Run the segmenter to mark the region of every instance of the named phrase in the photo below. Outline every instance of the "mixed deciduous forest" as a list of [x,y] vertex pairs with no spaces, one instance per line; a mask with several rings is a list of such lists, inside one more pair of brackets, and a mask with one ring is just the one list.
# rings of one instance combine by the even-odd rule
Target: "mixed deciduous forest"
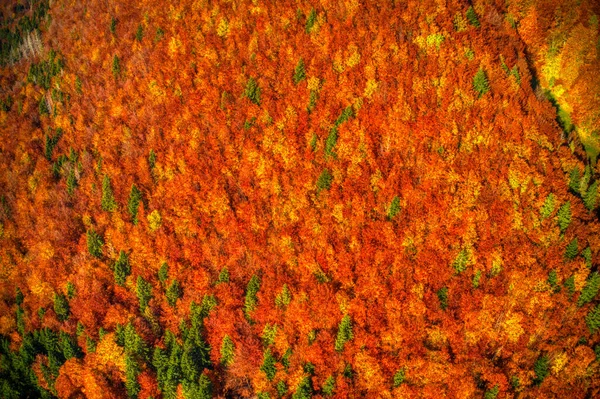
[[600,232],[598,188],[600,180],[600,5],[592,0],[426,0],[133,1],[15,0],[0,5],[0,394],[2,398],[418,398],[591,398],[600,396]]

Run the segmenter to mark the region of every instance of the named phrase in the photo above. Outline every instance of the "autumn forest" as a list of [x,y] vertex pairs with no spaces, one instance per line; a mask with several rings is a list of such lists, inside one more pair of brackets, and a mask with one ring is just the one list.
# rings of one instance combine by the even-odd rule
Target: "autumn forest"
[[593,0],[207,0],[141,1],[11,0],[0,4],[0,398],[92,398],[183,399],[224,398],[600,398],[600,122],[600,4]]

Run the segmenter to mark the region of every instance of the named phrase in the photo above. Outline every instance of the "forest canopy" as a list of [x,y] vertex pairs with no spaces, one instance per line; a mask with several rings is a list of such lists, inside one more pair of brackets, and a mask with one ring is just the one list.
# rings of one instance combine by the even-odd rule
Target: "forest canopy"
[[600,216],[598,196],[600,140],[600,6],[592,0],[482,1],[234,0],[126,1],[18,0],[1,4],[0,51],[0,398],[344,398],[483,397],[588,398],[600,396]]

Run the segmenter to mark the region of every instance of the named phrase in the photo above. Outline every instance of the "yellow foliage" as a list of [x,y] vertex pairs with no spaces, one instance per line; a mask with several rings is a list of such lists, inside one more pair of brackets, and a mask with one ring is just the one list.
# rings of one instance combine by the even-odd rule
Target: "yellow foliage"
[[162,220],[161,216],[157,209],[153,211],[147,217],[149,225],[150,230],[152,231],[156,231],[160,227]]

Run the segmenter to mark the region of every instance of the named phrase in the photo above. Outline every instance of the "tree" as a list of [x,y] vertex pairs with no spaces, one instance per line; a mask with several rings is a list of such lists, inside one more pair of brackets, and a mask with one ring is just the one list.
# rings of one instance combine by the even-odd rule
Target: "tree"
[[333,394],[335,390],[335,380],[333,376],[329,376],[324,383],[322,389],[323,393],[327,396],[333,396]]
[[591,334],[595,334],[600,328],[600,303],[590,310],[590,312],[586,315],[585,320],[586,324]]
[[590,185],[588,189],[585,193],[583,197],[584,204],[589,211],[593,211],[596,207],[597,202],[598,186],[598,181],[596,181]]
[[248,81],[244,92],[244,96],[248,98],[251,102],[259,106],[260,106],[260,103],[261,89],[258,85],[258,84],[254,78],[250,77]]
[[565,250],[565,258],[568,260],[573,260],[578,254],[578,240],[576,236],[567,246]]
[[110,179],[106,173],[103,178],[102,185],[102,193],[101,206],[102,210],[109,212],[114,212],[117,208],[117,204],[113,194]]
[[536,385],[541,385],[544,379],[548,376],[549,372],[549,361],[548,357],[544,355],[544,356],[539,357],[536,361],[534,365],[534,371],[536,376],[533,382]]
[[289,289],[287,284],[284,284],[281,291],[277,296],[275,300],[275,303],[278,308],[282,308],[282,309],[288,306],[291,302],[291,293]]
[[233,342],[229,336],[225,335],[223,338],[221,346],[221,364],[226,367],[230,366],[233,362],[234,357],[235,353],[235,347]]
[[446,310],[448,305],[448,288],[446,287],[442,287],[437,291],[437,295],[440,302],[440,306],[442,310]]
[[339,352],[343,351],[346,342],[353,339],[352,323],[351,319],[349,315],[345,315],[342,319],[339,325],[337,334],[335,342],[335,351]]
[[387,216],[388,220],[392,220],[400,211],[400,200],[399,196],[394,196],[393,200],[392,200],[388,211],[388,215]]
[[133,183],[130,193],[128,203],[128,210],[134,225],[138,225],[138,209],[142,198],[142,194],[140,190]]
[[122,249],[119,254],[119,258],[114,265],[114,275],[115,281],[119,286],[124,286],[126,279],[131,273],[131,268],[128,255]]
[[102,239],[98,233],[91,227],[87,232],[86,237],[87,235],[87,243],[88,251],[93,257],[100,258],[102,255],[102,247],[104,243]]
[[592,301],[595,297],[600,289],[600,274],[597,272],[593,272],[588,278],[585,285],[582,290],[579,298],[577,304],[580,307]]
[[478,19],[478,17],[472,5],[467,9],[466,14],[466,16],[469,23],[477,28],[481,27],[480,26],[480,23]]
[[152,287],[150,283],[149,283],[140,276],[138,276],[136,287],[136,291],[140,306],[141,313],[143,313],[148,305],[149,302],[152,297]]
[[329,190],[331,186],[333,179],[333,177],[330,172],[326,167],[322,172],[318,178],[316,185],[317,189],[317,194],[324,189]]
[[168,304],[172,307],[174,307],[177,301],[182,295],[182,290],[178,281],[174,279],[167,289],[166,294]]
[[544,219],[550,217],[553,212],[555,208],[555,197],[551,192],[546,198],[543,205],[540,210],[541,218]]
[[480,98],[490,90],[489,84],[486,72],[481,68],[480,68],[474,76],[473,81],[473,85],[475,90],[478,94]]
[[228,267],[224,267],[220,272],[216,282],[216,284],[224,283],[228,283],[230,278],[228,269],[226,268]]
[[564,233],[568,227],[571,222],[571,214],[570,201],[568,201],[559,208],[557,215],[558,220],[558,224],[561,233]]
[[264,372],[268,380],[271,381],[273,380],[277,371],[276,366],[276,359],[272,354],[270,349],[266,349],[263,355],[263,362],[260,368],[260,370]]
[[393,387],[395,388],[399,386],[403,383],[405,382],[406,376],[406,372],[405,368],[403,368],[399,370],[394,374],[393,383]]
[[159,281],[163,287],[166,282],[168,278],[168,266],[167,262],[163,262],[160,267],[157,274]]
[[127,393],[129,398],[137,398],[140,391],[141,387],[137,379],[141,371],[139,366],[135,358],[128,354],[126,354],[125,357],[126,382],[125,383]]
[[457,274],[459,274],[465,271],[469,261],[469,254],[467,250],[466,249],[462,249],[459,253],[455,259],[452,264],[452,266]]
[[64,294],[60,293],[55,293],[54,298],[54,310],[59,320],[63,322],[69,318],[70,312],[69,302],[68,301]]
[[251,320],[250,316],[252,312],[256,309],[258,302],[257,294],[260,288],[261,284],[261,278],[257,275],[253,275],[249,281],[247,286],[246,291],[244,306],[244,313],[247,319]]
[[305,70],[305,66],[304,62],[302,58],[301,57],[295,69],[293,77],[294,84],[298,84],[303,80],[305,80],[306,76]]

